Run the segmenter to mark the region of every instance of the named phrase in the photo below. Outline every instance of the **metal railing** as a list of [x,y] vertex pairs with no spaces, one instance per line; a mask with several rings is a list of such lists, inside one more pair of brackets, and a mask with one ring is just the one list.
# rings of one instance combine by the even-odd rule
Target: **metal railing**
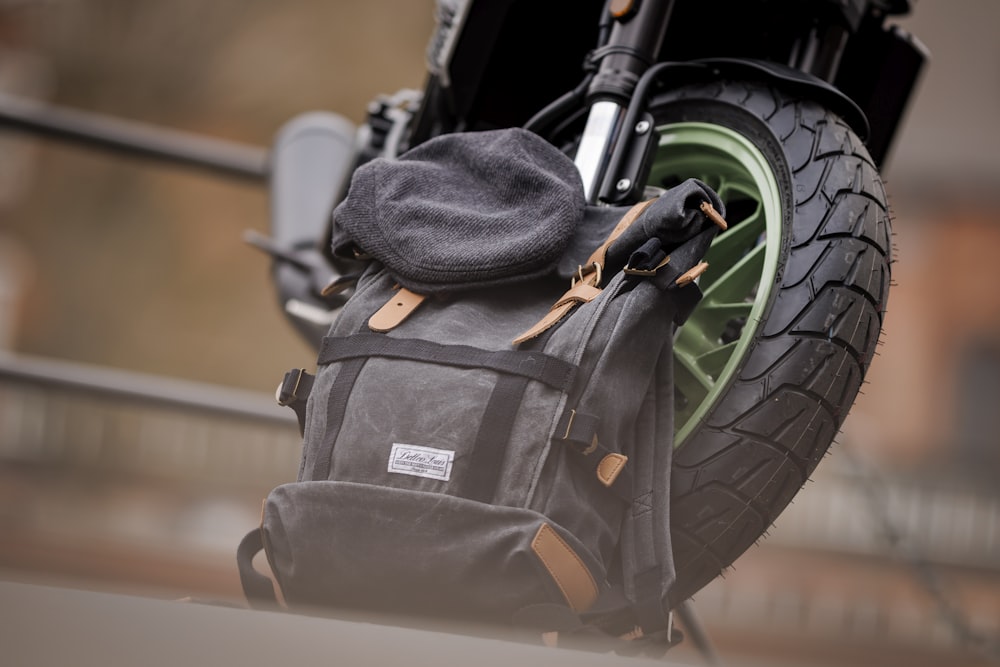
[[0,459],[94,469],[101,469],[179,479],[210,480],[217,484],[278,483],[294,478],[301,446],[294,415],[266,395],[229,388],[55,360],[0,355]]

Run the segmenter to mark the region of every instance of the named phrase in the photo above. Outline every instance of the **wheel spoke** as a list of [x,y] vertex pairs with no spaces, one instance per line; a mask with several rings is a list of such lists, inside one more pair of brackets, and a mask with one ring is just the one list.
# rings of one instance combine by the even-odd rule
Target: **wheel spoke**
[[677,399],[675,403],[675,423],[686,423],[695,413],[700,404],[706,399],[713,385],[712,381],[697,367],[697,363],[688,355],[681,352],[675,354],[674,377],[674,386]]
[[729,265],[727,269],[709,286],[703,288],[705,302],[710,304],[719,303],[737,303],[751,297],[760,279],[761,271],[764,262],[765,246],[758,245],[746,253],[737,261]]
[[693,318],[701,326],[709,331],[720,332],[720,339],[728,324],[734,321],[740,321],[745,322],[750,315],[753,303],[745,302],[727,303],[715,302],[707,303],[698,308]]
[[698,367],[705,375],[714,379],[718,377],[723,371],[737,343],[733,342],[713,349],[701,355],[695,360]]
[[697,422],[705,417],[730,381],[747,351],[773,284],[781,235],[781,205],[773,172],[758,148],[744,137],[722,126],[702,123],[680,123],[658,128],[661,139],[650,174],[649,185],[671,187],[688,178],[697,178],[716,191],[725,206],[729,229],[719,234],[705,258],[710,266],[698,281],[704,298],[674,338],[677,444],[681,445]]

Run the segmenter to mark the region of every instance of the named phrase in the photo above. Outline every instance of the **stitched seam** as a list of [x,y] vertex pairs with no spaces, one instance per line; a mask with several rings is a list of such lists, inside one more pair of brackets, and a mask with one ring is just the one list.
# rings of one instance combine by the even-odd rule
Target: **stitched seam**
[[650,492],[644,494],[639,497],[634,499],[633,514],[634,517],[638,517],[648,512],[652,511],[652,493]]
[[[611,486],[628,459],[625,455],[612,453],[605,456],[598,468],[598,475],[601,482],[606,486]],[[610,470],[606,470],[605,464],[610,458],[613,462]]]

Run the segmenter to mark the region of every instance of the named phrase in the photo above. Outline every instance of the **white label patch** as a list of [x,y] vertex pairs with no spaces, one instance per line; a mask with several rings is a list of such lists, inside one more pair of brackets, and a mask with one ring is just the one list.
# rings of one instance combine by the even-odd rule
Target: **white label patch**
[[391,450],[388,467],[388,472],[449,481],[452,469],[455,452],[450,450],[443,450],[422,446],[394,443]]

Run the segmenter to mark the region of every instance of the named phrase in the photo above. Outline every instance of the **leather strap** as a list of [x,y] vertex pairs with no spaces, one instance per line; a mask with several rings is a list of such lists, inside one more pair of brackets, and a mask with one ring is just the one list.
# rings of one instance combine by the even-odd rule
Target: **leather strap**
[[599,265],[602,267],[605,265],[607,252],[609,248],[639,217],[656,199],[654,198],[639,203],[630,208],[625,214],[603,243],[593,252],[588,260],[588,265]]
[[600,283],[608,249],[639,217],[656,199],[651,199],[635,205],[628,210],[603,243],[592,252],[585,265],[580,266],[570,289],[560,297],[545,316],[538,322],[513,340],[514,345],[533,339],[559,322],[579,304],[590,302],[601,293]]
[[565,293],[557,301],[545,316],[529,329],[513,340],[513,344],[516,345],[531,339],[535,338],[559,322],[576,306],[593,300],[601,293],[601,289],[586,282],[577,282]]
[[368,325],[372,331],[380,333],[388,332],[398,326],[410,316],[427,297],[401,287],[380,309],[373,314],[369,320]]

